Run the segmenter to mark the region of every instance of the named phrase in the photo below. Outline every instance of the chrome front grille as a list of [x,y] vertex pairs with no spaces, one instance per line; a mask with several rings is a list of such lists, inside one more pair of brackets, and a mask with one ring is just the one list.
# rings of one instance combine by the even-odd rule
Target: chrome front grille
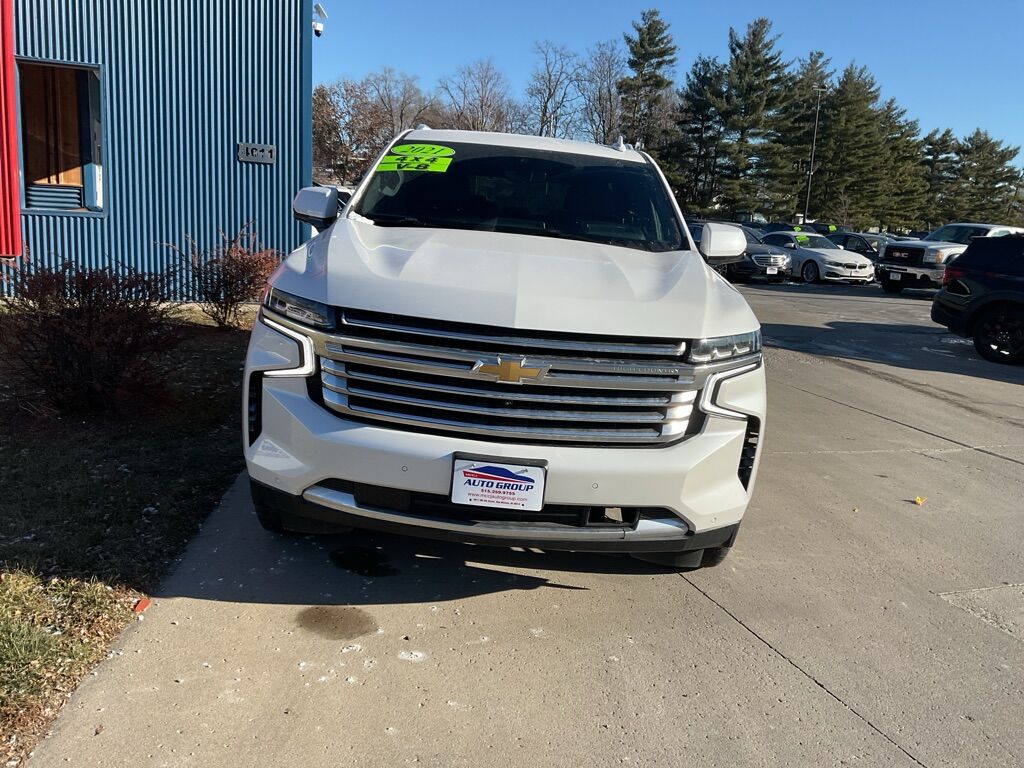
[[766,266],[783,267],[787,265],[788,261],[788,257],[784,255],[774,254],[759,254],[752,257],[755,264],[762,266]]
[[890,245],[885,248],[884,253],[880,260],[909,265],[917,265],[922,263],[924,251],[922,248],[907,247],[896,245]]
[[[511,330],[350,310],[339,311],[339,330],[317,338],[324,406],[349,418],[429,431],[503,440],[553,443],[657,445],[679,440],[697,428],[695,404],[703,382],[716,366],[696,368],[683,362],[686,346],[682,341]],[[503,379],[521,378],[517,384]]]

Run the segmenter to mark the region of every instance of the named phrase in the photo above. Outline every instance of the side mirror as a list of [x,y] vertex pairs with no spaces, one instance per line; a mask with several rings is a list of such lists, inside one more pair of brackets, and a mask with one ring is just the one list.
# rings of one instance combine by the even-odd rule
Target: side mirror
[[797,244],[792,241],[788,241],[783,244],[783,247],[790,249],[796,249],[796,245]]
[[845,246],[838,244],[837,243],[835,247],[840,250],[845,250]]
[[739,228],[725,224],[709,223],[703,226],[699,249],[709,265],[714,266],[742,261],[747,245],[745,234]]
[[319,230],[325,229],[336,220],[339,210],[339,192],[333,187],[307,187],[300,190],[295,197],[293,203],[293,214],[296,219],[310,224]]

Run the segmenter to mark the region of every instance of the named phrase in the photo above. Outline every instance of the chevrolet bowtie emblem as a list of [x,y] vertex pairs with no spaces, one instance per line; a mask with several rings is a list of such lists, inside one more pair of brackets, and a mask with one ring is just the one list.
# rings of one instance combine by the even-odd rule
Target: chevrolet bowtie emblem
[[526,358],[510,358],[498,356],[495,363],[486,363],[479,361],[474,365],[473,372],[493,377],[498,382],[519,384],[525,379],[535,380],[541,378],[547,369],[543,367],[526,367]]

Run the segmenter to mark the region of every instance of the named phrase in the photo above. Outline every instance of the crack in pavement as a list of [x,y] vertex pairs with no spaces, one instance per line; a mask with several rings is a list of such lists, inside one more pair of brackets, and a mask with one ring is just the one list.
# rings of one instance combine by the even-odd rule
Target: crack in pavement
[[979,445],[963,447],[959,446],[950,448],[915,447],[884,449],[823,449],[792,451],[774,451],[766,448],[763,455],[819,455],[842,454],[856,455],[869,454],[887,454],[910,453],[920,454],[937,453],[955,453],[969,451],[981,451],[985,449],[1008,448],[1024,448],[1024,444],[1009,443],[1005,444]]
[[808,390],[770,376],[770,380],[777,384],[786,386],[801,392],[856,411],[908,428],[929,436],[957,445],[962,449],[981,453],[1019,465],[1024,466],[1024,460],[1008,457],[982,447],[976,447],[958,440],[932,432],[917,426],[888,416],[835,399],[819,393]]
[[853,714],[883,739],[902,753],[916,765],[922,768],[929,767],[896,741],[864,715],[834,692],[817,678],[794,661],[783,652],[689,578],[686,573],[680,573],[681,578],[772,652],[778,656],[818,687],[845,709]]

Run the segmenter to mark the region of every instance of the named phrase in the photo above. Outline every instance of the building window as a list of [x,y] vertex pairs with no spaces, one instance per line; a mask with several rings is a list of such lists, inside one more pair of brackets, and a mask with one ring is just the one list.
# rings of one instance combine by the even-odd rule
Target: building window
[[103,204],[99,80],[98,70],[93,69],[20,61],[19,66],[23,172],[26,209],[100,210]]

